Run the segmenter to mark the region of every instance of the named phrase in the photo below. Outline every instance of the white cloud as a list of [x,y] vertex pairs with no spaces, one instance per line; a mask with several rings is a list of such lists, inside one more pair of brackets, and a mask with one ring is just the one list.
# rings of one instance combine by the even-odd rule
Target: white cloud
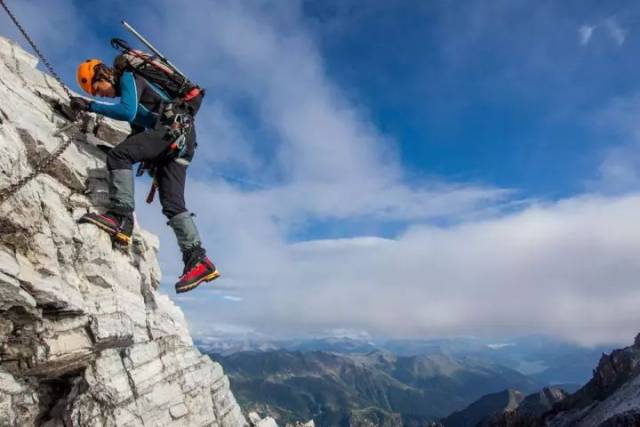
[[497,343],[493,344],[489,344],[486,346],[493,350],[500,350],[506,348],[515,346],[515,344],[509,343]]
[[[545,205],[531,205],[519,212],[445,228],[424,225],[413,227],[394,240],[371,237],[287,243],[277,226],[240,200],[223,198],[206,221],[200,221],[210,252],[222,271],[222,278],[197,290],[200,298],[183,303],[190,321],[199,332],[219,322],[274,335],[303,335],[341,329],[367,331],[373,336],[426,337],[455,335],[506,336],[534,333],[546,333],[585,344],[612,342],[624,343],[637,332],[640,289],[636,284],[639,272],[640,230],[635,216],[640,208],[640,194],[616,197],[584,196]],[[207,297],[207,289],[233,289],[233,294],[243,299],[242,310]]]
[[614,18],[610,18],[605,21],[605,25],[611,38],[620,46],[624,44],[629,30],[622,28]]
[[611,193],[620,193],[636,191],[640,190],[640,126],[638,126],[637,118],[640,113],[640,95],[635,94],[625,97],[616,98],[593,116],[593,122],[597,130],[605,134],[610,143],[602,155],[602,160],[599,166],[596,179],[588,183],[588,190]]
[[630,189],[640,187],[640,152],[637,144],[630,144],[609,149],[603,159],[599,167],[599,180],[591,183],[592,187],[610,192],[615,191],[627,191]]
[[584,46],[588,44],[589,44],[590,41],[594,31],[596,27],[594,26],[587,25],[583,25],[578,29],[579,41],[580,39],[580,44]]
[[625,42],[629,31],[621,26],[616,19],[612,17],[603,21],[600,25],[589,25],[585,24],[579,27],[578,32],[579,41],[582,46],[589,45],[592,40],[595,30],[599,28],[603,27],[607,34],[618,46],[622,46]]
[[349,339],[354,340],[369,340],[372,338],[369,333],[365,330],[355,330],[339,328],[340,329],[333,329],[324,331],[317,336],[327,338]]
[[[640,294],[638,285],[640,233],[634,214],[640,207],[640,196],[600,197],[586,195],[547,205],[523,204],[515,214],[503,215],[501,205],[511,195],[507,190],[429,180],[408,185],[392,141],[370,122],[366,112],[353,105],[327,75],[315,42],[300,25],[298,3],[218,2],[214,10],[209,2],[193,2],[189,8],[157,7],[159,21],[143,30],[169,52],[180,52],[180,66],[209,88],[210,95],[200,118],[200,158],[194,164],[187,195],[209,252],[223,274],[220,280],[197,288],[198,298],[181,301],[196,335],[209,335],[222,323],[224,330],[296,335],[333,330],[364,331],[374,336],[509,335],[527,333],[547,333],[584,343],[626,341],[638,331]],[[314,220],[400,222],[414,224],[403,235],[392,239],[369,237],[290,243],[287,236]],[[161,262],[165,277],[177,276],[181,267],[176,247],[157,206],[138,205],[142,225],[162,234]],[[229,164],[251,180],[266,183],[264,187],[241,189],[212,173]],[[211,289],[242,299],[242,304],[229,304]],[[443,217],[458,225],[446,227],[424,225]],[[226,104],[245,107],[248,118],[236,115]],[[189,26],[168,25],[175,22],[190,22]]]
[[[208,131],[200,139],[201,154],[208,159],[207,168],[226,167],[228,161],[245,161],[249,180],[274,189],[257,197],[280,200],[274,216],[318,215],[322,217],[340,217],[362,215],[399,219],[409,219],[457,214],[483,203],[493,202],[505,196],[505,192],[477,185],[454,185],[447,183],[428,183],[416,188],[405,184],[402,168],[394,150],[395,144],[373,126],[364,113],[347,101],[339,89],[327,78],[320,54],[309,36],[299,24],[298,2],[286,2],[274,8],[262,8],[260,3],[221,2],[214,10],[208,2],[196,2],[189,8],[158,8],[172,13],[166,20],[183,20],[191,23],[190,27],[175,29],[175,33],[156,34],[169,51],[176,50],[184,38],[190,40],[190,51],[208,53],[184,58],[189,69],[196,70],[195,78],[209,88],[211,98],[221,91],[229,103],[240,103],[255,114],[252,122],[243,126],[260,126],[268,136],[269,146],[262,140],[246,141],[250,133],[242,130],[243,123],[222,114],[208,121],[206,109],[201,119]],[[205,169],[196,159],[197,174],[206,173]],[[266,164],[259,156],[266,156],[270,161]],[[232,146],[235,154],[228,154]],[[159,26],[171,30],[171,26]]]
[[230,316],[235,321],[255,326],[266,325],[276,330],[297,334],[308,328],[319,330],[345,328],[368,331],[377,336],[505,335],[541,332],[588,344],[611,340],[624,342],[634,335],[640,320],[637,307],[640,302],[640,288],[636,286],[640,262],[634,255],[640,248],[640,230],[635,217],[640,205],[640,196],[609,198],[593,196],[568,200],[545,206],[532,206],[518,214],[445,229],[425,226],[414,227],[398,239],[356,239],[316,242],[281,247],[279,254],[269,253],[271,261],[277,256],[277,268],[272,270],[254,269],[259,253],[226,261],[227,268],[242,268],[251,287],[243,292],[248,309],[241,314],[219,313],[220,317]]
[[[438,182],[407,186],[391,140],[379,132],[362,111],[350,104],[325,74],[320,54],[298,21],[297,4],[292,2],[264,9],[257,3],[220,2],[213,11],[207,1],[186,8],[158,7],[159,13],[168,12],[145,33],[163,30],[165,37],[156,32],[152,40],[180,54],[181,68],[196,70],[197,79],[210,86],[210,95],[198,119],[201,148],[187,193],[209,251],[224,275],[217,281],[176,299],[187,310],[194,334],[252,334],[257,330],[295,334],[310,332],[364,336],[372,333],[395,336],[546,331],[586,340],[611,339],[612,321],[606,313],[599,336],[584,337],[584,323],[566,324],[557,313],[544,314],[576,291],[568,288],[556,301],[551,294],[530,295],[545,264],[526,264],[527,251],[512,248],[511,240],[521,240],[518,227],[509,226],[515,219],[505,218],[446,229],[417,226],[396,240],[370,237],[288,244],[287,235],[310,219],[352,220],[365,217],[377,220],[423,221],[443,217],[462,218],[506,198],[505,190]],[[59,1],[43,19],[41,4],[22,2],[15,11],[48,53],[61,55],[73,40],[92,35],[72,3]],[[138,181],[138,212],[142,225],[162,234],[161,262],[167,282],[181,273],[178,250],[157,205],[150,207],[141,202],[147,188]],[[273,134],[273,148],[251,139],[254,133],[217,98],[217,91],[226,91],[225,101],[249,103],[265,133]],[[224,168],[270,184],[247,192],[212,177],[209,168]],[[533,219],[523,220],[522,233],[537,228],[541,241],[530,249],[554,254],[559,226],[548,229]],[[70,56],[55,64],[61,69],[73,69],[78,58]],[[584,306],[585,300],[579,295],[571,302]],[[497,297],[512,303],[495,307]],[[177,21],[192,23],[189,27],[170,25]],[[522,274],[520,284],[509,281]],[[87,46],[98,45],[87,38]]]

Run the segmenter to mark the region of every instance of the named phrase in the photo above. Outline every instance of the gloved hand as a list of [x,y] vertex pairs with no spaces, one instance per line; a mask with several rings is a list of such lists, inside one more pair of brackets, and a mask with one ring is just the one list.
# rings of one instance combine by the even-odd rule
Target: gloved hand
[[76,112],[82,112],[89,111],[90,107],[91,101],[84,99],[86,98],[78,97],[71,97],[70,105],[73,111]]

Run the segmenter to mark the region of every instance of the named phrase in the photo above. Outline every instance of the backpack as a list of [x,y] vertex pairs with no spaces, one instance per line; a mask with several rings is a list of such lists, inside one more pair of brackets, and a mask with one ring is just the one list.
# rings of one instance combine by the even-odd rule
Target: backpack
[[179,99],[187,102],[194,98],[200,94],[204,95],[204,91],[184,77],[177,73],[156,57],[144,51],[129,48],[124,50],[114,59],[113,68],[117,78],[125,71],[130,71],[144,78],[148,81],[156,85],[166,92],[170,98],[178,100]]

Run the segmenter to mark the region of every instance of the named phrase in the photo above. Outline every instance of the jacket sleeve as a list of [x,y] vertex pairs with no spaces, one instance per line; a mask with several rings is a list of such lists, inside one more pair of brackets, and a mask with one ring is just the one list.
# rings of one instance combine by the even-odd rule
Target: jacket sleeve
[[90,111],[118,120],[132,122],[136,116],[138,108],[139,95],[138,90],[134,76],[131,72],[124,72],[120,79],[120,87],[121,95],[120,103],[116,104],[97,102],[95,101],[90,104]]

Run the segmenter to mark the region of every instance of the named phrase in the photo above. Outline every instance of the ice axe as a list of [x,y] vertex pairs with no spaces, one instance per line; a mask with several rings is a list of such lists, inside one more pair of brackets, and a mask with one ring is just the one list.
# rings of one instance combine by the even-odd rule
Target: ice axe
[[[160,52],[144,37],[129,24],[124,20],[120,23],[130,32],[142,43],[150,50],[163,62],[174,71],[174,72],[187,81],[189,80],[184,73],[183,73],[172,63]],[[113,40],[118,40],[117,38]],[[121,40],[118,41],[122,42]]]

